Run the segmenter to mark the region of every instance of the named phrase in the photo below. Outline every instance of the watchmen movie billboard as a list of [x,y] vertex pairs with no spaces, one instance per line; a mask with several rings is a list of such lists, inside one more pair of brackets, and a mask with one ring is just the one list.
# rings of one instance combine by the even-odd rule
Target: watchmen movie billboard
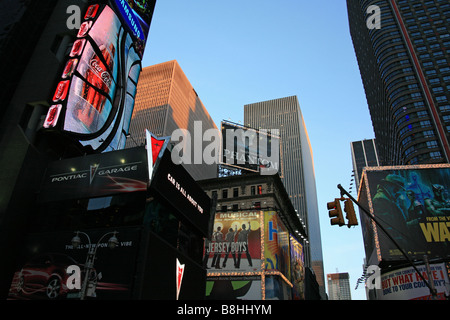
[[[440,165],[403,166],[391,167],[367,167],[363,175],[359,197],[362,203],[373,215],[411,259],[421,259],[425,253],[430,259],[447,257],[450,252],[450,201],[449,197],[450,185],[450,164]],[[376,224],[366,217],[361,217],[363,221],[363,231],[367,257],[373,252],[367,252],[368,249],[375,250],[378,261],[385,260],[404,260],[403,255],[394,244]]]

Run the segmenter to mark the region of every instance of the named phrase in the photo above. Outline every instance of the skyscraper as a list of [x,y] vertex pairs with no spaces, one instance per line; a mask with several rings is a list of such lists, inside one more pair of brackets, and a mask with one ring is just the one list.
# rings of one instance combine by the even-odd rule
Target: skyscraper
[[[129,130],[130,136],[125,147],[131,147],[145,142],[145,129],[160,137],[170,137],[175,129],[186,129],[191,135],[191,145],[194,149],[194,138],[203,142],[201,137],[194,137],[194,125],[201,123],[202,135],[206,129],[218,129],[185,74],[176,60],[174,60],[143,68],[141,73],[137,88],[135,105]],[[191,164],[183,164],[188,171],[196,180],[217,177],[217,165],[195,164],[193,160]]]
[[[387,0],[381,1],[347,0],[350,30],[365,90],[374,129],[377,147],[382,165],[405,165],[450,162],[450,92],[450,3],[446,0],[423,1],[415,0]],[[372,21],[381,23],[381,28],[376,28]]]
[[349,277],[349,273],[335,273],[333,274],[327,274],[327,282],[329,297],[330,300],[351,300],[351,295]]
[[377,152],[375,143],[375,139],[370,139],[368,140],[356,141],[351,143],[352,165],[353,163],[354,179],[357,192],[358,191],[361,178],[362,174],[364,168],[370,166],[378,166],[380,165]]
[[257,129],[278,129],[280,134],[283,172],[282,180],[300,220],[305,223],[310,243],[305,249],[306,253],[306,266],[313,269],[323,298],[325,295],[325,291],[322,250],[319,219],[314,168],[312,151],[308,135],[298,100],[296,96],[282,98],[250,104],[244,106],[244,124]]

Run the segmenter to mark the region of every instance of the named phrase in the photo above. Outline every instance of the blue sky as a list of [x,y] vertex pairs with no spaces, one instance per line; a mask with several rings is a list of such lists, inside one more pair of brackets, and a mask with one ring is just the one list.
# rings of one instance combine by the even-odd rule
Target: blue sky
[[210,0],[157,0],[155,11],[143,61],[143,67],[176,59],[218,127],[223,119],[243,123],[243,105],[251,103],[297,95],[313,149],[325,273],[349,272],[353,299],[365,299],[363,284],[355,291],[357,279],[361,276],[364,253],[360,226],[349,228],[330,225],[326,203],[340,196],[338,184],[349,190],[352,169],[350,145],[352,141],[375,138],[349,30],[345,0],[325,0],[321,1],[301,0],[232,0],[228,1]]

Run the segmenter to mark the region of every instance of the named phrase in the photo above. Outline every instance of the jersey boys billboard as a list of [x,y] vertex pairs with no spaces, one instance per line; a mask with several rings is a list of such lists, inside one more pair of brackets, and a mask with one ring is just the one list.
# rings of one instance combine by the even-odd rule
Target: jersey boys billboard
[[[407,254],[412,258],[422,259],[424,254],[428,255],[430,259],[448,257],[450,241],[450,201],[449,197],[450,185],[450,165],[441,165],[404,166],[392,167],[376,167],[366,168],[362,181],[362,186],[359,197],[364,206],[368,208],[374,216]],[[385,260],[404,260],[402,254],[384,232],[364,216],[363,231],[367,257],[371,256],[373,251],[378,261]]]
[[303,246],[289,232],[281,220],[277,211],[237,211],[235,212],[220,212],[215,214],[214,227],[211,238],[205,241],[204,259],[203,264],[208,270],[207,299],[293,299],[300,300],[304,299],[304,259]]
[[44,123],[44,133],[61,133],[75,143],[83,152],[104,151],[116,150],[124,147],[134,105],[137,84],[141,69],[141,60],[154,6],[154,4],[140,5],[141,1],[122,1],[116,0],[106,4],[99,3],[90,5],[87,10],[51,99],[51,105]]

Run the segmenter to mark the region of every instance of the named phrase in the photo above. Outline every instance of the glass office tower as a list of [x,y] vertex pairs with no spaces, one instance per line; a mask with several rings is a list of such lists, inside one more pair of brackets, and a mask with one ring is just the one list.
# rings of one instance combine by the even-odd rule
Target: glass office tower
[[361,180],[362,174],[364,168],[370,166],[378,166],[380,165],[376,148],[375,139],[367,139],[365,140],[352,142],[351,144],[352,166],[353,164],[354,179],[356,188],[356,192],[358,192],[360,180]]
[[[450,4],[448,0],[387,0],[381,1],[347,0],[350,30],[364,86],[375,133],[377,147],[382,165],[406,165],[449,162],[450,156],[449,138],[450,118]],[[369,22],[378,20],[382,26],[377,29]]]
[[312,150],[297,96],[292,96],[283,98],[250,104],[244,106],[244,124],[257,129],[279,129],[283,169],[282,180],[300,220],[305,223],[310,243],[305,247],[306,265],[314,270],[322,297],[325,297],[325,292],[322,249],[314,168]]

